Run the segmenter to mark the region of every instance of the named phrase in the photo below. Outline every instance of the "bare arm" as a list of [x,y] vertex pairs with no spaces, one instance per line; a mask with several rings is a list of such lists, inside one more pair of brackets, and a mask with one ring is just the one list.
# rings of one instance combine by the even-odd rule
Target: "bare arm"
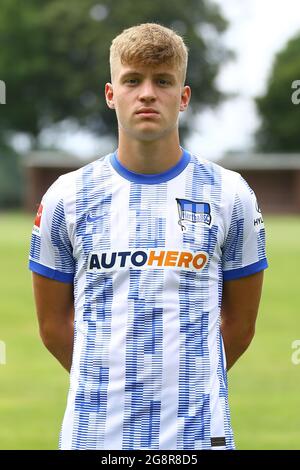
[[227,366],[228,371],[232,366],[248,347],[253,339],[255,331],[255,326],[259,305],[263,281],[263,270],[261,272],[235,280],[224,282],[221,313],[221,330],[226,354]]
[[35,273],[33,273],[33,281],[34,295],[41,337],[45,346],[69,372],[71,368],[73,346],[74,326],[74,311],[73,288],[73,284],[60,282],[48,278]]

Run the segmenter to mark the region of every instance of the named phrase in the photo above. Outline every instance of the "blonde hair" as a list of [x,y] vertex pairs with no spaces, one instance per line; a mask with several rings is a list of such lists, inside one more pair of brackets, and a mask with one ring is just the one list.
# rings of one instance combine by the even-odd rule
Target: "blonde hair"
[[188,57],[188,49],[183,40],[175,31],[155,23],[144,23],[124,30],[123,32],[113,39],[110,49],[110,64],[111,76],[113,80],[116,65],[120,63],[123,65],[131,65],[140,64],[154,66],[165,64],[172,66],[176,66],[181,73],[183,85],[185,81]]

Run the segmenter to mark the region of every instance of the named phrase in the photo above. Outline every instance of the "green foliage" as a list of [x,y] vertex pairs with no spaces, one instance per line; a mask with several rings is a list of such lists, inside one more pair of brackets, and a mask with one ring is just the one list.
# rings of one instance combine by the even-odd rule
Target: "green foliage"
[[[249,349],[228,374],[232,421],[237,447],[241,449],[299,449],[299,405],[300,365],[294,365],[291,360],[293,340],[299,339],[299,281],[300,247],[299,241],[300,217],[265,217],[267,232],[267,250],[270,267],[266,270],[262,300],[255,337]],[[1,319],[0,340],[6,343],[7,365],[0,365],[0,414],[1,418],[0,435],[0,449],[57,449],[58,437],[65,407],[69,382],[67,373],[42,345],[35,316],[30,273],[27,269],[30,233],[34,217],[20,214],[0,214],[0,258],[4,268],[1,272],[1,288],[0,305]],[[282,239],[285,239],[284,258],[282,252]]]
[[29,0],[22,2],[15,0],[2,0],[1,5],[0,30],[0,43],[6,46],[1,48],[0,63],[1,79],[7,83],[7,102],[5,115],[0,117],[0,126],[4,129],[26,132],[35,137],[45,126],[70,118],[100,134],[114,135],[116,131],[115,113],[107,109],[104,97],[104,83],[110,80],[109,67],[109,49],[111,41],[123,28],[144,22],[156,22],[173,27],[185,37],[190,53],[188,80],[194,91],[189,119],[203,107],[216,105],[224,95],[216,89],[214,81],[220,66],[230,55],[221,42],[220,34],[226,30],[227,22],[222,16],[217,5],[207,0],[166,0],[162,1],[118,0],[101,0],[101,5],[92,0],[73,0],[71,4],[60,0]]
[[300,134],[299,130],[300,114],[300,105],[293,104],[291,97],[295,90],[291,88],[293,82],[300,79],[300,35],[298,35],[290,40],[287,45],[275,58],[271,74],[268,82],[266,94],[256,99],[257,107],[262,120],[261,127],[257,134],[257,143],[260,150],[267,151],[300,152]]

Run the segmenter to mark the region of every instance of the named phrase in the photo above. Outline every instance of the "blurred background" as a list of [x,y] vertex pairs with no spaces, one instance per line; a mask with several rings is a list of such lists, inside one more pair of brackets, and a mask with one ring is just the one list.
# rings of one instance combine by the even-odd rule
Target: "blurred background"
[[241,173],[256,192],[266,222],[269,268],[265,274],[265,284],[255,338],[249,349],[228,374],[232,422],[238,449],[299,449],[300,323],[299,319],[300,209],[300,8],[297,0],[242,0],[166,0],[162,1],[130,0],[75,0],[65,3],[60,0],[28,1],[2,0],[0,23],[0,258],[2,268],[0,278],[0,449],[56,449],[68,391],[68,375],[43,346],[39,335],[32,294],[31,275],[26,268],[34,214],[44,192],[59,175],[77,168],[117,148],[115,114],[105,106],[104,85],[109,79],[109,48],[112,38],[125,28],[141,22],[157,22],[173,28],[183,36],[190,50],[187,82],[192,88],[192,102],[189,110],[180,121],[182,143],[188,150]]

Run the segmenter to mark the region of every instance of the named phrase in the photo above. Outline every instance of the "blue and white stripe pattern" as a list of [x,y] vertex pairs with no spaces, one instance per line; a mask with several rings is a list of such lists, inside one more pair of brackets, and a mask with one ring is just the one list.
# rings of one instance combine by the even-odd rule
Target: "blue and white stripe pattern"
[[[74,283],[75,315],[75,340],[67,406],[60,436],[60,449],[189,449],[234,448],[227,394],[226,359],[220,329],[220,314],[223,280],[241,277],[266,268],[264,223],[252,224],[256,214],[254,193],[239,175],[184,151],[180,162],[170,170],[159,175],[139,175],[123,168],[115,152],[61,178],[44,195],[40,233],[33,233],[29,265],[33,271],[61,281]],[[120,262],[117,269],[104,270],[105,263],[112,263],[117,256],[129,257],[136,250],[151,250],[156,264],[150,269]],[[191,217],[182,224],[176,199],[191,201],[191,208],[209,207],[211,224],[203,223],[201,217]],[[207,254],[208,262],[199,270],[189,268],[187,264],[182,264],[180,269],[172,269],[178,256],[199,252]],[[89,269],[90,253],[109,253],[116,253],[100,259],[104,265]]]
[[68,235],[65,217],[64,209],[63,200],[60,200],[55,209],[53,215],[51,229],[51,240],[52,244],[55,249],[54,253],[55,255],[55,266],[56,270],[63,272],[65,270],[68,272],[72,272],[74,268],[74,261],[72,255],[72,247]]
[[39,260],[40,258],[41,241],[40,237],[33,233],[32,235],[30,249],[30,258]]

